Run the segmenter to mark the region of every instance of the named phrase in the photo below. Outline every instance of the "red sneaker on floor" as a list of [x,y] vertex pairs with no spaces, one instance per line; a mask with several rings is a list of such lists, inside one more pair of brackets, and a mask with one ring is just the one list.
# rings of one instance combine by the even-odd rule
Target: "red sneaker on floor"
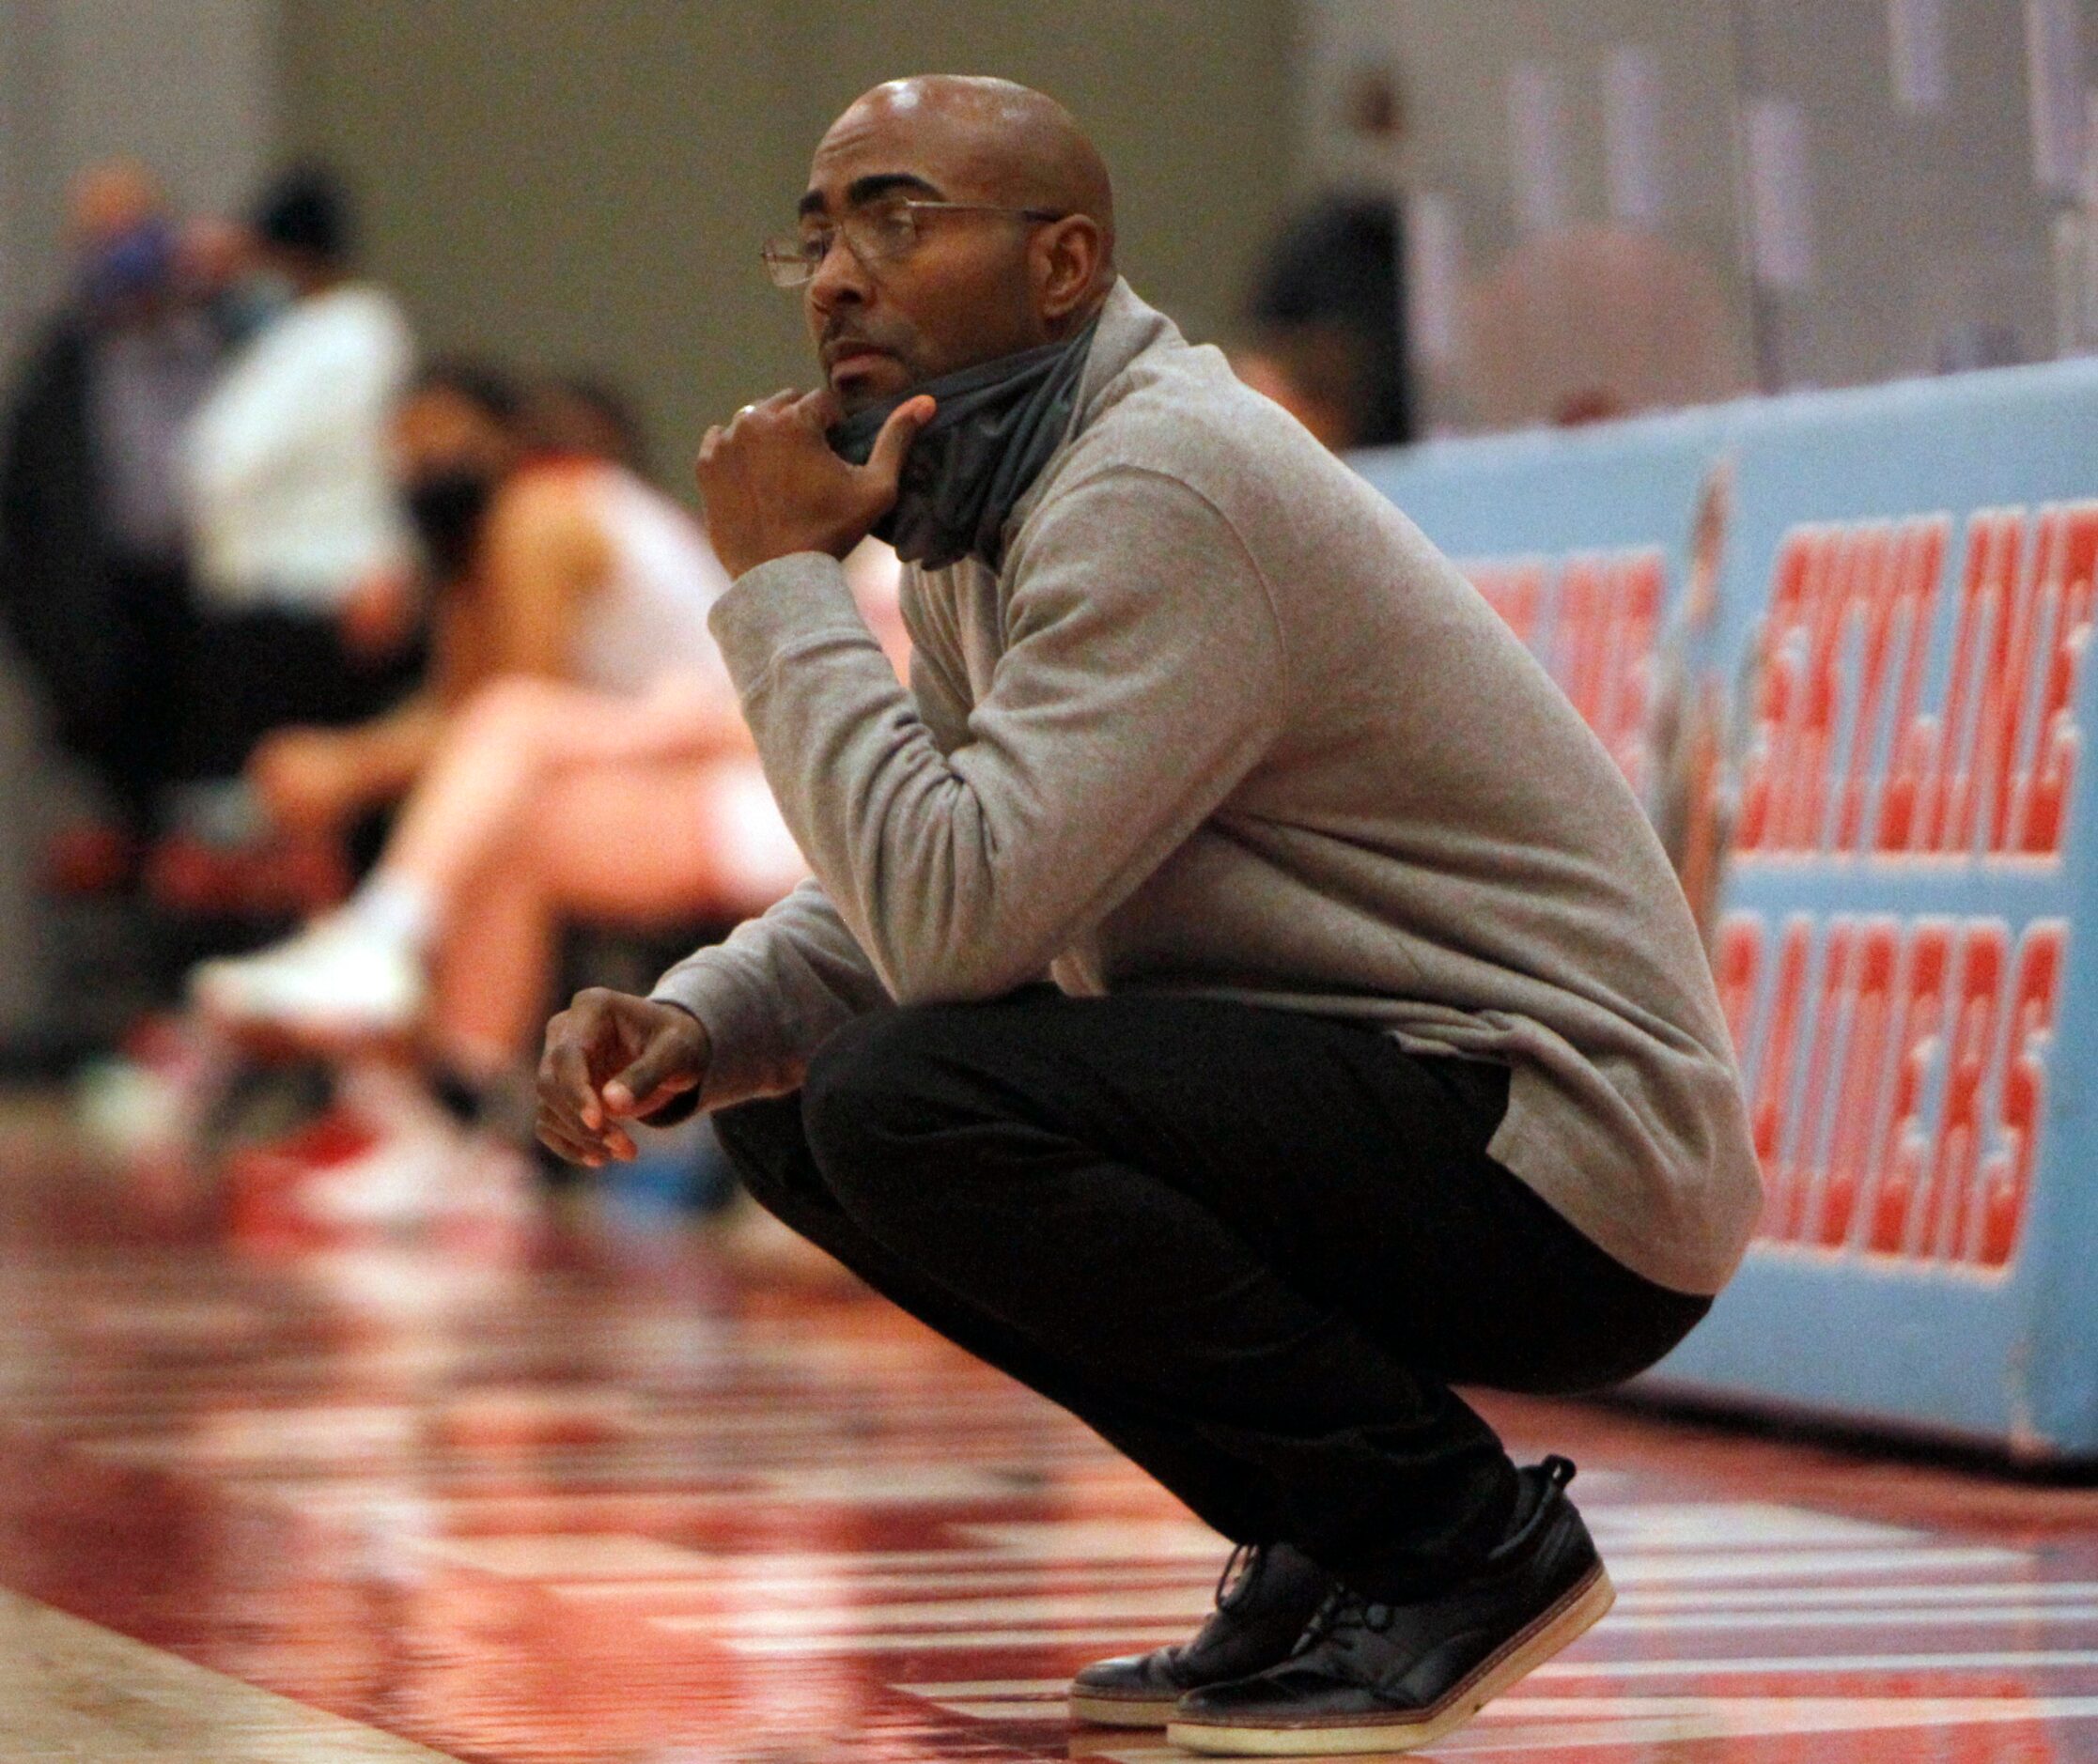
[[288,1250],[380,1244],[433,1247],[472,1260],[509,1257],[530,1236],[538,1216],[531,1199],[530,1166],[521,1153],[492,1135],[466,1130],[435,1115],[379,1122],[367,1112],[339,1106],[286,1138],[236,1153],[227,1164],[232,1237],[254,1249]]
[[229,1232],[233,1241],[252,1247],[277,1248],[315,1246],[341,1236],[340,1223],[315,1216],[307,1191],[318,1177],[351,1165],[376,1151],[383,1137],[368,1121],[336,1106],[281,1139],[238,1150],[227,1160],[225,1171]]

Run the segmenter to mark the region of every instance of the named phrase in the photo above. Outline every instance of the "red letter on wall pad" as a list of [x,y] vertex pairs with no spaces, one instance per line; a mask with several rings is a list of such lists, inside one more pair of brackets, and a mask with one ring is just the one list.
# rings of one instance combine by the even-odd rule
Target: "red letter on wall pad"
[[2011,1264],[2028,1204],[2044,1099],[2044,1045],[2054,1027],[2067,934],[2066,920],[2036,921],[2024,935],[2013,984],[1998,1113],[1997,1149],[1982,1167],[1980,1229],[1970,1258],[1984,1269],[2002,1269]]
[[1907,1250],[1910,1219],[1932,1143],[1920,1117],[1943,1024],[1953,926],[1950,919],[1929,918],[1915,921],[1908,937],[1899,1020],[1894,1032],[1897,1062],[1883,1130],[1874,1134],[1876,1149],[1867,1179],[1873,1184],[1868,1221],[1868,1245],[1874,1252],[1898,1256]]

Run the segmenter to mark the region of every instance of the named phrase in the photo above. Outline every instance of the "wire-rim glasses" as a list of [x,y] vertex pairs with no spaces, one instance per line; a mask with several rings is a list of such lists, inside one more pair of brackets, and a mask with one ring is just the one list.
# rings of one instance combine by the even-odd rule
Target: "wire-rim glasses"
[[1028,207],[909,198],[872,203],[851,210],[835,223],[817,224],[805,232],[776,235],[764,242],[760,255],[771,281],[780,287],[794,288],[811,281],[840,238],[863,266],[906,255],[920,240],[922,217],[927,213],[964,212],[1008,215],[1037,224],[1068,218],[1062,211]]

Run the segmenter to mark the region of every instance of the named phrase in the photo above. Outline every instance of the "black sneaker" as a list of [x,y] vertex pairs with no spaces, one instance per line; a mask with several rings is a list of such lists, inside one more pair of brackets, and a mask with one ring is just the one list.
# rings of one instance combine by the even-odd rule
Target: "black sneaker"
[[1068,1696],[1074,1719],[1112,1726],[1165,1726],[1184,1693],[1204,1686],[1245,1678],[1283,1661],[1336,1584],[1332,1577],[1286,1543],[1235,1548],[1219,1581],[1217,1607],[1189,1642],[1141,1654],[1093,1663],[1076,1675]]
[[1522,1485],[1511,1531],[1476,1575],[1441,1595],[1410,1605],[1382,1605],[1340,1588],[1315,1615],[1290,1659],[1253,1677],[1192,1691],[1181,1700],[1167,1727],[1168,1741],[1199,1753],[1271,1756],[1408,1751],[1442,1738],[1594,1624],[1610,1607],[1615,1594],[1584,1524],[1563,1492],[1575,1466],[1561,1457],[1519,1472]]

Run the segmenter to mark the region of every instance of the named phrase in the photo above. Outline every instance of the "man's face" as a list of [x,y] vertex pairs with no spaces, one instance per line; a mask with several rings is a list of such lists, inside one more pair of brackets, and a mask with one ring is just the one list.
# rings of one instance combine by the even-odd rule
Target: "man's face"
[[[850,411],[949,373],[1036,346],[1050,335],[1035,305],[1028,261],[1029,225],[1014,214],[933,212],[921,218],[914,245],[900,254],[863,262],[839,236],[803,291],[805,317],[830,386]],[[985,167],[973,164],[966,143],[905,104],[859,104],[846,114],[819,145],[800,209],[803,237],[831,230],[851,213],[904,200],[1004,203]]]

